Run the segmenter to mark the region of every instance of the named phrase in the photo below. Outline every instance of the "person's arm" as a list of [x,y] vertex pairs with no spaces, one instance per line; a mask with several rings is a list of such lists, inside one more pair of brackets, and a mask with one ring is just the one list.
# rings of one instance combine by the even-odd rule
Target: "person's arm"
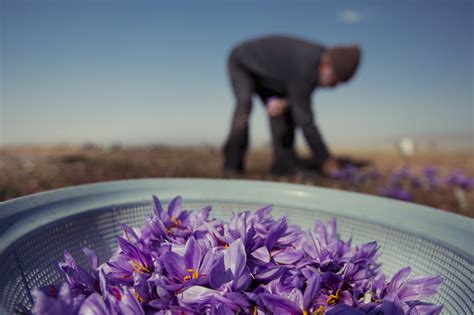
[[313,112],[311,106],[311,95],[312,89],[303,85],[296,85],[289,88],[289,100],[290,108],[294,122],[298,126],[302,129],[303,133],[316,161],[321,164],[330,159],[330,153],[321,135],[317,126],[315,126]]
[[266,109],[269,116],[269,117],[273,118],[277,117],[281,115],[287,110],[288,106],[288,102],[285,98],[277,97],[273,96],[273,97],[268,98],[265,103]]

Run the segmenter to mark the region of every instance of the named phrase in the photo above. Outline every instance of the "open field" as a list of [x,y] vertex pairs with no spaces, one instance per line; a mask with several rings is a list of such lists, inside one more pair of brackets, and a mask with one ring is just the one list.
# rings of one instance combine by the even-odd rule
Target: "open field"
[[[154,146],[130,148],[119,147],[104,149],[92,147],[55,146],[57,147],[8,147],[0,148],[0,201],[52,189],[81,184],[122,179],[160,177],[188,177],[221,178],[222,155],[219,149],[212,147],[174,148],[163,146]],[[340,180],[315,176],[304,178],[275,177],[268,174],[271,162],[271,153],[266,149],[250,151],[247,161],[247,174],[242,178],[261,180],[284,181],[376,194],[393,170],[400,169],[404,164],[397,151],[359,151],[349,150],[336,152],[336,155],[342,155],[360,159],[370,159],[381,174],[380,179],[367,181],[356,185]],[[461,169],[470,176],[474,176],[474,153],[434,152],[417,153],[410,163],[414,173],[420,172],[421,168],[429,165],[438,167],[441,176],[445,176],[454,169]],[[469,216],[474,218],[474,194],[472,190],[466,194],[468,207],[461,207],[452,189],[444,186],[430,190],[422,187],[414,190],[414,202]]]

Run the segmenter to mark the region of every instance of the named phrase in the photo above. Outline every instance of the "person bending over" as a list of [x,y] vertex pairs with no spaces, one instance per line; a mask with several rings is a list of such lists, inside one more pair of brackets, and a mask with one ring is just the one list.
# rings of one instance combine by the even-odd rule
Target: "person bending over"
[[252,95],[257,94],[265,102],[270,120],[272,135],[274,159],[272,168],[273,172],[282,175],[291,175],[300,172],[293,147],[295,127],[300,127],[312,153],[312,159],[320,166],[323,173],[329,174],[339,169],[338,163],[332,156],[315,123],[311,103],[311,95],[317,87],[336,87],[339,83],[347,81],[352,78],[359,64],[361,51],[358,45],[326,47],[322,45],[297,38],[286,36],[272,35],[246,41],[233,48],[228,59],[228,72],[235,98],[235,106],[230,131],[224,146],[224,173],[231,175],[238,175],[244,171],[244,161],[248,145],[249,119],[252,107]]

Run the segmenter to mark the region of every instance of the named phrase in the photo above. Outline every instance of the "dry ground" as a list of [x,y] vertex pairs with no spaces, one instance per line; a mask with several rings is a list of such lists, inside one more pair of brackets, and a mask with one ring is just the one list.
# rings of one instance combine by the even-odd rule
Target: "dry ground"
[[[160,177],[191,177],[218,178],[222,177],[221,171],[222,157],[220,150],[212,147],[180,148],[172,148],[164,146],[153,146],[138,148],[111,148],[106,150],[93,147],[87,148],[68,146],[57,146],[55,147],[14,147],[0,148],[0,201],[56,188],[95,182],[122,179]],[[382,174],[381,179],[356,186],[334,179],[314,177],[304,179],[277,177],[267,175],[271,162],[271,153],[267,150],[252,150],[248,156],[246,178],[252,179],[293,182],[375,194],[392,171],[404,164],[397,151],[374,151],[348,150],[336,152],[337,155],[344,155],[362,159],[370,159]],[[417,172],[423,167],[429,165],[438,166],[442,175],[447,175],[452,169],[461,169],[471,176],[474,176],[474,152],[426,152],[415,155],[411,162],[412,169]],[[432,191],[420,188],[415,191],[415,202],[469,216],[474,218],[474,194],[471,190],[467,195],[469,205],[468,209],[461,209],[451,189],[439,188]]]

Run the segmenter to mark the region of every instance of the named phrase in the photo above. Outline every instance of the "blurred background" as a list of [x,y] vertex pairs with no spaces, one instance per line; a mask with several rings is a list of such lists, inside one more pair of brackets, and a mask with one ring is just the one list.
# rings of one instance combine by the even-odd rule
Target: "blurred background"
[[[317,122],[332,151],[337,155],[371,160],[373,164],[363,169],[349,169],[335,178],[314,177],[292,178],[270,176],[271,152],[269,126],[264,108],[256,97],[251,120],[251,150],[247,158],[246,178],[295,182],[374,194],[415,202],[474,217],[473,179],[474,174],[473,51],[473,1],[214,1],[2,0],[0,10],[1,27],[0,102],[0,201],[55,188],[107,180],[148,177],[221,177],[222,154],[221,147],[229,131],[234,102],[226,72],[227,55],[235,45],[245,40],[269,34],[292,35],[327,45],[358,43],[363,49],[362,63],[354,79],[334,90],[316,90],[312,98]],[[302,155],[309,154],[304,139],[298,134],[298,149]]]

